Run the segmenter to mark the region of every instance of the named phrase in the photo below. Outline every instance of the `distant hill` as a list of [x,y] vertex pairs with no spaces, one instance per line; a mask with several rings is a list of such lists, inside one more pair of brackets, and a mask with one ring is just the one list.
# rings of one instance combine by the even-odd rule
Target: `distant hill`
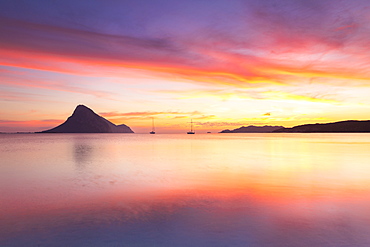
[[250,125],[252,126],[246,126],[248,127],[243,126],[239,128],[232,130],[227,129],[220,132],[218,133],[270,133],[276,130],[283,128],[283,126],[254,126]]
[[83,105],[78,105],[71,116],[62,124],[54,128],[40,132],[43,133],[134,133],[129,127],[123,124],[121,125],[116,125],[112,123],[106,119],[100,116],[93,111],[89,108]]
[[337,132],[359,132],[357,133],[366,132],[370,132],[370,120],[363,121],[349,120],[348,121],[344,121],[331,123],[318,124],[309,124],[301,125],[290,128],[284,128],[273,131],[276,132],[284,132],[305,133],[311,133],[320,132],[324,133]]

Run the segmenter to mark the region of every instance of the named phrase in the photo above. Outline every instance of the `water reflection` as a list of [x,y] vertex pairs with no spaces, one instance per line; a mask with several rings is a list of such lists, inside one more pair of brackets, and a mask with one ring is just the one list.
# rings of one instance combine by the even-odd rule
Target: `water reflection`
[[94,149],[93,145],[89,144],[88,140],[84,138],[80,138],[76,137],[77,138],[74,138],[73,152],[73,156],[75,161],[76,167],[76,169],[80,171],[85,169],[92,161],[92,157],[93,155]]
[[[134,135],[28,135],[26,141],[12,141],[13,152],[0,150],[3,159],[14,164],[0,166],[0,218],[0,245],[7,246],[118,246],[122,245],[133,246],[370,246],[370,198],[369,135],[281,135],[263,135],[208,135],[193,137]],[[0,139],[0,144],[9,144],[9,140]]]

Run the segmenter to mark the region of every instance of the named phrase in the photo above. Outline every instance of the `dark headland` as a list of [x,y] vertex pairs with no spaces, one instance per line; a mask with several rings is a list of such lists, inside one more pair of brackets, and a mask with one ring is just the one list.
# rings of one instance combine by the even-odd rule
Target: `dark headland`
[[250,125],[252,126],[246,126],[248,127],[243,126],[239,128],[232,130],[227,129],[220,132],[218,133],[270,133],[276,130],[283,128],[283,126],[256,126]]
[[62,124],[54,128],[40,132],[41,133],[135,133],[128,126],[124,124],[120,125],[116,125],[104,118],[95,113],[94,111],[87,107],[83,105],[78,105],[71,116]]
[[346,133],[359,133],[370,132],[370,120],[363,121],[351,120],[343,121],[331,123],[318,124],[309,124],[301,125],[290,128],[282,128],[272,132],[279,133],[283,132],[294,133]]

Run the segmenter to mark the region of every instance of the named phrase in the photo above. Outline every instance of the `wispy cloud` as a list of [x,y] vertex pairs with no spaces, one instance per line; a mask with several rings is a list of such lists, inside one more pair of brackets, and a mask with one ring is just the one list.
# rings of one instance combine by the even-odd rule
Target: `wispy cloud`
[[218,98],[223,100],[242,99],[265,100],[276,100],[281,101],[285,100],[298,101],[303,101],[317,103],[337,104],[341,102],[334,99],[333,95],[326,93],[315,94],[308,92],[301,92],[300,94],[281,91],[277,91],[266,89],[262,90],[257,88],[257,89],[240,90],[238,89],[229,90],[217,89],[211,89],[209,90],[205,89],[189,90],[159,90],[159,92],[173,95],[179,99],[186,98]]
[[128,112],[124,113],[116,112],[103,112],[99,113],[101,116],[113,118],[114,117],[150,117],[160,115],[171,115],[177,117],[179,117],[175,115],[185,115],[191,116],[196,115],[202,115],[202,113],[198,111],[187,112],[169,111],[153,112],[155,111],[149,111],[145,112]]
[[[246,26],[252,34],[247,36],[233,33],[241,28],[240,23],[232,30],[195,29],[199,39],[187,40],[176,32],[168,37],[138,37],[126,34],[120,35],[45,24],[3,18],[0,30],[4,34],[0,40],[3,56],[0,64],[71,73],[85,73],[77,70],[69,63],[92,66],[138,69],[155,73],[158,77],[174,75],[199,83],[223,85],[227,86],[248,87],[255,84],[261,86],[273,84],[282,85],[291,82],[286,79],[286,74],[304,78],[317,77],[342,78],[368,80],[370,75],[368,64],[369,58],[360,55],[365,48],[364,44],[370,39],[364,32],[355,31],[366,26],[363,13],[358,16],[350,15],[334,23],[337,7],[330,11],[332,4],[323,4],[313,10],[301,2],[272,7],[267,1],[258,5],[248,1],[247,5],[254,11],[247,11],[247,19],[253,18],[255,26]],[[324,14],[328,15],[325,28],[311,28],[324,18]],[[311,16],[317,16],[317,18],[301,18],[301,13]],[[353,30],[354,33],[338,33],[344,30]],[[284,15],[279,11],[294,11]],[[340,47],[348,47],[346,51],[338,49]],[[348,66],[347,57],[353,62]],[[267,33],[262,38],[258,33]],[[359,70],[359,66],[364,68]]]
[[[72,93],[92,95],[96,97],[111,99],[115,97],[116,93],[112,92],[108,92],[104,90],[94,90],[89,88],[81,83],[77,84],[58,77],[58,74],[54,74],[51,80],[51,76],[43,78],[33,71],[27,70],[17,71],[4,66],[2,69],[2,73],[0,76],[1,81],[0,85],[10,87],[15,87],[33,89],[43,89],[63,92]],[[24,93],[20,92],[18,96],[23,95],[36,96],[31,93]],[[12,93],[7,92],[8,96],[9,100]],[[39,97],[44,95],[38,94]]]

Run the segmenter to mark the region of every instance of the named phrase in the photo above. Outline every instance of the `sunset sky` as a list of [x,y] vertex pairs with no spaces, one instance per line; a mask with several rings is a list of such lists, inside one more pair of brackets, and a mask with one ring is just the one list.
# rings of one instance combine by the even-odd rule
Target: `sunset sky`
[[185,1],[163,0],[81,0],[77,1],[23,0],[0,0],[0,131],[4,132],[45,130],[61,123],[70,115],[78,104],[84,104],[116,124],[127,124],[137,133],[147,133],[151,128],[151,118],[155,119],[158,133],[183,133],[189,129],[189,122],[193,118],[196,133],[214,132],[251,125],[281,125],[287,127],[306,123],[329,122],[352,119],[361,120],[370,119],[370,0],[364,0],[189,0]]

